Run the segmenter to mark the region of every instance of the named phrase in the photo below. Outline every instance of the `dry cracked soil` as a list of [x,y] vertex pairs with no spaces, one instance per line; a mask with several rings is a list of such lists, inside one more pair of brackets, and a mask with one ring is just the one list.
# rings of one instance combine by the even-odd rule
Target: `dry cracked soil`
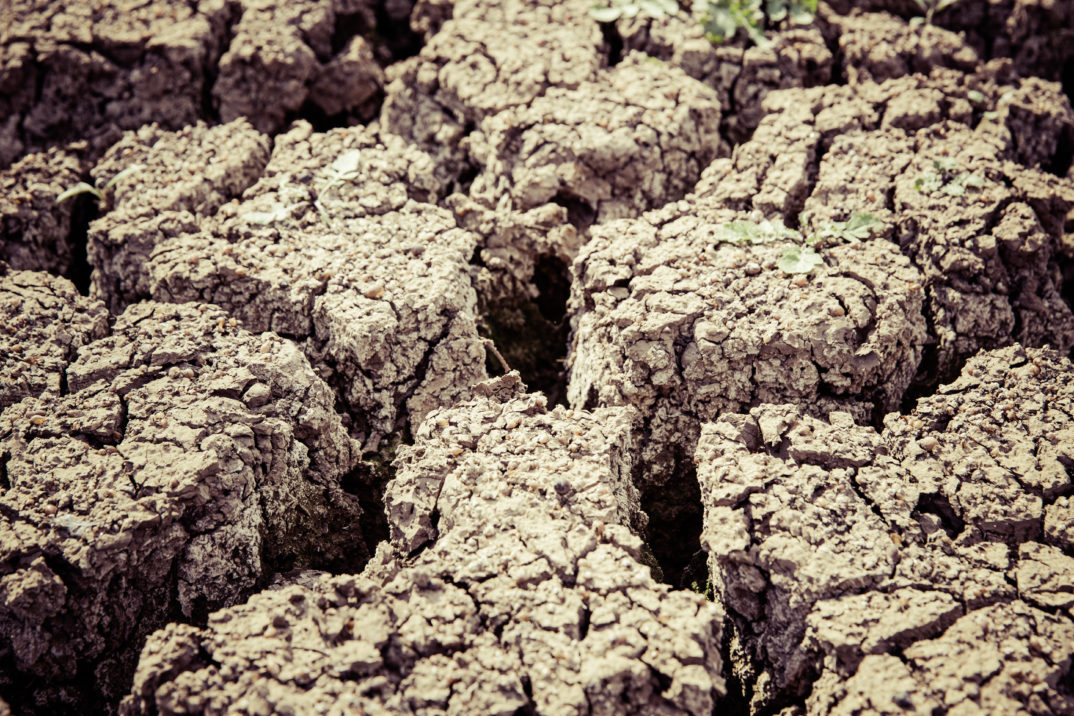
[[772,22],[761,45],[741,35],[716,45],[702,31],[703,0],[683,3],[677,13],[597,22],[589,0],[1,0],[0,5],[0,714],[579,714],[1074,714],[1074,0],[959,0],[923,18],[915,0],[822,0],[809,23]]

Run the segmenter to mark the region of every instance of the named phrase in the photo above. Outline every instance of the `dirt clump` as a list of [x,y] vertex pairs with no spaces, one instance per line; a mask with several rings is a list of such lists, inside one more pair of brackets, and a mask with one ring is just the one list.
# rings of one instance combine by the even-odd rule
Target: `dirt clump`
[[108,312],[100,302],[81,296],[69,281],[43,272],[17,271],[0,262],[0,348],[0,410],[27,397],[40,397],[46,394],[61,396],[67,390],[65,369],[75,360],[79,347],[108,334],[109,329]]
[[122,713],[137,714],[248,703],[265,712],[357,707],[395,711],[419,708],[441,711],[596,713],[708,713],[723,692],[718,651],[722,613],[702,597],[655,584],[642,560],[642,544],[628,526],[642,518],[630,476],[630,432],[628,411],[613,408],[592,413],[546,408],[543,396],[523,394],[516,373],[475,387],[473,399],[431,414],[417,433],[415,446],[404,450],[386,501],[393,537],[361,576],[300,575],[289,584],[212,615],[205,629],[173,625],[151,637]]
[[484,376],[484,349],[476,333],[476,301],[468,264],[479,239],[457,226],[450,212],[433,205],[447,190],[435,177],[432,158],[398,137],[370,127],[316,133],[308,122],[299,122],[276,139],[270,156],[267,139],[242,119],[214,128],[198,126],[170,134],[148,127],[118,143],[93,171],[103,178],[133,167],[133,171],[116,184],[113,210],[91,225],[90,246],[94,293],[118,308],[145,297],[168,302],[200,301],[221,305],[253,332],[273,330],[299,341],[322,377],[333,385],[349,411],[349,426],[368,451],[375,451],[384,436],[418,423],[425,412]]
[[725,116],[721,128],[722,135],[734,145],[747,141],[763,116],[762,101],[769,92],[779,89],[825,85],[831,83],[834,66],[833,55],[820,31],[813,27],[784,29],[769,33],[770,43],[762,46],[749,43],[743,38],[715,44],[705,37],[702,25],[695,17],[681,13],[660,18],[650,18],[640,14],[632,18],[621,18],[615,24],[616,39],[623,44],[621,52],[638,51],[682,70],[688,75],[714,89]]
[[0,9],[0,67],[0,116],[5,118],[0,129],[0,167],[25,154],[44,151],[55,143],[86,139],[94,156],[118,139],[121,131],[159,120],[173,130],[202,118],[203,93],[224,39],[229,4],[221,2],[188,3],[177,0],[161,0],[132,7],[116,2],[59,4],[42,0],[14,0]]
[[441,177],[457,181],[469,167],[465,137],[485,118],[510,107],[524,107],[553,87],[569,89],[594,78],[600,66],[600,33],[596,22],[587,15],[588,4],[579,0],[549,4],[506,1],[485,3],[459,3],[453,7],[454,14],[422,48],[418,54],[391,67],[387,72],[388,84],[380,120],[385,129],[403,137],[434,156]]
[[93,269],[90,292],[106,301],[115,314],[131,303],[149,297],[149,277],[146,265],[156,244],[181,233],[196,231],[199,220],[213,215],[223,204],[238,196],[261,177],[269,157],[269,140],[254,129],[244,118],[212,128],[199,123],[171,133],[151,124],[128,133],[107,151],[90,173],[101,186],[115,180],[106,197],[108,211],[89,227],[87,254]]
[[308,102],[329,116],[351,113],[368,118],[376,113],[378,95],[385,82],[384,72],[377,61],[372,43],[360,34],[340,32],[345,27],[354,27],[372,35],[376,28],[375,4],[350,0],[301,0],[297,2],[273,2],[243,2],[241,16],[230,29],[230,43],[221,57],[212,89],[213,103],[223,123],[246,116],[259,131],[270,133],[283,129],[286,120]]
[[640,54],[632,54],[617,66],[572,88],[552,87],[524,106],[510,107],[482,121],[469,143],[472,159],[484,169],[475,179],[469,194],[485,206],[524,211],[545,203],[564,203],[590,215],[587,223],[626,217],[682,197],[720,149],[719,127],[720,107],[714,94],[679,72],[651,62]]
[[855,13],[848,15],[830,15],[828,19],[838,33],[839,55],[842,61],[842,72],[850,84],[856,84],[869,79],[875,82],[916,74],[927,75],[939,66],[972,73],[981,62],[977,53],[959,34],[935,25],[913,27],[901,18],[885,13]]
[[[713,161],[683,208],[666,207],[665,216],[677,216],[706,207],[758,212],[764,218],[799,226],[806,235],[858,214],[870,214],[895,228],[888,236],[924,275],[925,311],[929,324],[928,351],[914,389],[920,392],[952,378],[960,363],[977,351],[1016,342],[1068,350],[1074,343],[1071,309],[1062,296],[1061,263],[1070,259],[1067,216],[1072,206],[1070,181],[1049,172],[1074,120],[1074,113],[1055,85],[1033,79],[1003,84],[989,71],[973,77],[947,70],[856,86],[783,90],[769,94],[764,104],[768,112],[750,141],[737,147],[731,158]],[[998,107],[987,119],[980,110],[988,105]],[[1055,102],[1033,101],[1035,92]]]
[[1042,713],[1064,713],[1074,705],[1069,685],[1071,649],[1074,560],[1064,551],[1060,530],[1045,531],[1046,513],[1059,523],[1064,505],[1056,500],[1070,491],[1070,434],[1074,412],[1070,361],[1053,351],[1013,346],[970,359],[958,380],[924,399],[907,415],[889,414],[882,432],[855,424],[847,413],[832,413],[827,420],[809,417],[798,406],[762,406],[745,415],[726,415],[704,427],[697,452],[699,481],[706,511],[703,535],[715,592],[729,610],[735,630],[736,671],[752,688],[753,707],[768,707],[806,697],[807,713],[851,712],[855,707],[883,711],[966,708],[1003,711],[1032,697]]
[[573,268],[568,398],[573,407],[631,405],[638,410],[636,439],[641,460],[637,480],[654,523],[653,538],[673,540],[657,553],[682,552],[674,526],[697,506],[691,490],[693,452],[702,422],[762,403],[795,402],[818,414],[847,409],[861,422],[898,406],[915,373],[926,335],[920,274],[892,243],[880,239],[828,248],[812,276],[789,275],[777,266],[792,239],[738,245],[718,240],[721,225],[749,217],[731,212],[691,216],[688,210],[675,220],[655,224],[661,215],[606,224],[594,229]]
[[[837,14],[825,18],[843,24],[849,15],[851,24],[860,26],[865,35],[873,34],[872,40],[883,54],[890,53],[893,47],[905,47],[905,36],[919,32],[935,33],[935,29],[946,29],[961,36],[963,42],[985,61],[998,58],[1010,61],[1015,71],[1022,77],[1035,76],[1054,81],[1060,80],[1072,57],[1071,40],[1074,34],[1074,8],[1063,2],[1040,3],[1033,0],[960,0],[935,13],[932,25],[921,23],[925,15],[914,0],[832,0],[826,4]],[[875,30],[871,30],[861,22],[867,18],[875,23]]]
[[[334,386],[350,412],[352,431],[368,451],[375,451],[384,436],[416,426],[428,411],[461,395],[468,385],[484,378],[484,348],[477,334],[476,298],[467,267],[477,245],[477,236],[457,226],[451,212],[411,199],[402,180],[411,170],[420,177],[420,150],[383,145],[363,129],[333,131],[327,135],[315,134],[307,124],[298,126],[277,144],[277,151],[299,161],[276,157],[269,165],[289,167],[251,189],[244,201],[227,205],[197,231],[161,242],[149,261],[150,291],[154,299],[172,302],[205,301],[224,307],[252,331],[278,331],[300,342],[320,374]],[[424,198],[429,193],[419,184],[415,190]]]
[[25,156],[6,169],[0,170],[0,255],[14,270],[47,271],[58,274],[66,274],[71,268],[74,249],[70,241],[73,201],[56,204],[56,198],[79,182],[83,169],[83,161],[78,155],[58,147],[46,151]]
[[[0,412],[0,462],[5,468],[0,507],[5,515],[0,582],[0,632],[4,637],[5,694],[29,709],[70,708],[117,698],[129,685],[130,669],[144,634],[172,619],[202,619],[208,610],[236,602],[261,584],[272,570],[296,564],[361,566],[366,549],[356,527],[362,515],[355,499],[340,490],[340,478],[353,467],[359,452],[333,408],[333,395],[294,345],[272,334],[252,334],[240,329],[218,308],[141,303],[121,314],[109,336],[84,345],[66,369],[67,392],[25,398]],[[62,303],[37,320],[55,322],[71,310]]]

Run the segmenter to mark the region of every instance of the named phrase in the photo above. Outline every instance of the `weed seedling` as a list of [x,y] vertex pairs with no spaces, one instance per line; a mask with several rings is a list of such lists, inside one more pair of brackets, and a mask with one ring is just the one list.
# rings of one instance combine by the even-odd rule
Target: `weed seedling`
[[83,194],[90,194],[94,196],[97,201],[102,201],[105,196],[105,192],[123,178],[130,175],[144,167],[144,165],[134,164],[119,172],[101,187],[98,182],[92,185],[85,182],[80,182],[69,188],[64,191],[56,197],[56,203],[60,203],[76,196]]
[[632,18],[639,15],[656,19],[671,15],[675,15],[679,9],[676,0],[610,0],[607,6],[595,5],[590,9],[589,14],[599,22],[606,23],[614,22],[621,18]]
[[823,264],[823,259],[817,249],[838,243],[855,242],[867,239],[877,229],[882,227],[883,223],[870,214],[853,213],[847,221],[822,224],[814,233],[805,238],[800,232],[785,226],[781,220],[743,221],[732,221],[718,227],[713,238],[718,243],[729,243],[738,245],[772,243],[779,241],[789,241],[794,243],[785,248],[776,265],[786,274],[808,274],[817,266]]
[[971,173],[961,169],[960,165],[953,159],[946,157],[933,160],[933,170],[925,172],[915,180],[914,185],[918,191],[927,194],[938,191],[951,196],[964,196],[968,188],[980,188],[984,186],[985,180],[983,176],[975,172]]
[[817,9],[817,0],[708,0],[703,16],[702,21],[706,36],[711,42],[718,44],[734,38],[741,29],[755,45],[762,46],[770,44],[764,31],[785,20],[797,25],[805,25],[812,22]]
[[960,0],[913,0],[924,15],[912,18],[910,21],[910,26],[919,26],[925,24],[932,25],[934,16],[936,12],[941,11],[956,4]]

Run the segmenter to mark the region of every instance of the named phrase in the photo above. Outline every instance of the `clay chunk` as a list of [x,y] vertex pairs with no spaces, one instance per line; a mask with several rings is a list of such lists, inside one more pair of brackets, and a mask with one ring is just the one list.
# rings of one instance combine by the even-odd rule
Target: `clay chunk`
[[73,284],[64,279],[40,272],[14,271],[0,261],[0,411],[26,397],[39,397],[45,394],[60,396],[65,389],[67,366],[75,360],[79,348],[107,334],[109,330],[107,309],[100,302],[79,295]]
[[472,400],[432,413],[418,431],[414,447],[403,450],[386,501],[393,537],[361,576],[332,576],[303,573],[239,606],[216,612],[203,629],[173,625],[151,637],[143,653],[132,694],[123,702],[123,714],[169,713],[246,704],[256,713],[364,710],[368,712],[621,714],[708,713],[725,691],[719,673],[721,612],[697,594],[674,592],[654,582],[641,560],[642,544],[628,526],[641,518],[631,480],[630,415],[621,408],[587,412],[547,408],[543,396],[523,394],[516,373],[475,387]]
[[31,154],[22,158],[7,169],[0,170],[0,257],[16,270],[47,271],[60,274],[68,272],[72,268],[71,216],[74,206],[74,201],[56,202],[58,197],[78,183],[83,169],[81,158],[76,153],[54,148],[48,151]]
[[377,29],[372,3],[346,3],[329,0],[302,0],[286,2],[260,0],[241,2],[241,16],[232,29],[230,44],[220,58],[212,94],[214,105],[224,122],[246,116],[260,132],[273,133],[283,128],[288,115],[298,112],[308,101],[330,116],[352,111],[365,114],[365,104],[379,92],[384,83],[384,74],[368,41],[359,35],[346,36],[344,28],[352,25],[365,28],[370,33]]
[[660,211],[639,220],[625,220],[596,226],[572,268],[572,332],[568,397],[574,407],[630,405],[640,411],[647,441],[640,445],[645,489],[665,483],[675,467],[689,462],[701,422],[760,403],[796,402],[811,411],[849,410],[860,421],[895,408],[914,375],[925,336],[919,273],[894,245],[881,239],[834,246],[821,252],[823,259],[809,276],[785,273],[778,265],[791,240],[728,242],[719,238],[729,223],[751,221],[750,216],[727,211],[689,213],[690,202],[680,202],[688,207],[678,219],[666,220]]
[[93,269],[91,292],[108,303],[112,311],[119,314],[126,306],[149,295],[147,263],[154,247],[164,239],[195,230],[201,218],[212,216],[223,204],[238,196],[260,178],[269,157],[270,142],[244,119],[209,128],[202,122],[171,133],[153,124],[125,134],[101,159],[90,173],[101,186],[111,184],[107,193],[107,212],[89,226],[87,257]]
[[959,708],[988,714],[1034,698],[1040,713],[1067,713],[1074,705],[1069,688],[1074,627],[1074,557],[1053,525],[1072,484],[1069,473],[1074,417],[1074,371],[1069,360],[1048,349],[1025,349],[1018,345],[979,355],[967,363],[958,380],[923,399],[906,415],[888,414],[882,432],[855,424],[847,413],[832,412],[827,419],[810,417],[800,407],[765,405],[739,415],[726,415],[704,427],[697,452],[699,480],[705,512],[703,537],[716,598],[728,607],[738,648],[734,668],[752,679],[754,708],[774,706],[808,694],[808,713],[893,712]]
[[[0,629],[5,653],[18,673],[18,685],[4,690],[42,709],[119,700],[141,638],[171,619],[201,619],[210,610],[239,601],[281,566],[359,566],[368,553],[358,529],[361,512],[356,499],[340,490],[340,480],[358,460],[358,446],[349,438],[334,407],[334,396],[293,344],[272,334],[250,334],[216,307],[140,303],[120,315],[110,335],[83,346],[66,370],[67,391],[26,398],[0,412],[0,464],[4,465],[0,510]],[[77,677],[88,669],[97,675],[91,688]]]
[[161,0],[134,6],[113,0],[97,3],[54,3],[37,0],[13,0],[0,9],[0,152],[0,168],[27,153],[45,151],[54,144],[87,139],[90,156],[96,157],[125,130],[158,121],[173,130],[201,119],[204,92],[224,42],[229,4],[217,2],[188,3],[182,0]]
[[[465,138],[484,118],[513,107],[525,107],[553,87],[571,89],[595,77],[601,65],[601,35],[597,22],[588,16],[589,3],[582,0],[552,3],[507,1],[503,2],[460,2],[451,7],[452,19],[448,19],[421,49],[420,53],[391,67],[387,73],[388,83],[380,119],[385,130],[402,136],[437,158],[438,176],[449,181],[457,180],[469,166]],[[414,12],[418,22],[431,9],[420,3]]]
[[597,78],[570,88],[554,87],[524,106],[508,109],[484,120],[470,140],[471,156],[482,169],[471,189],[471,195],[486,206],[526,211],[544,203],[560,203],[571,209],[576,205],[584,223],[639,215],[643,211],[684,196],[723,145],[719,132],[720,106],[713,91],[678,71],[634,53]]
[[[485,378],[484,351],[476,330],[476,298],[467,267],[478,237],[458,227],[450,212],[412,199],[402,178],[408,176],[409,158],[425,156],[397,146],[391,149],[371,139],[368,130],[340,130],[317,136],[306,123],[285,136],[277,148],[290,159],[270,161],[271,173],[240,202],[227,205],[198,231],[163,241],[153,250],[148,267],[152,298],[168,302],[202,301],[220,305],[253,331],[277,331],[299,340],[311,361],[353,410],[355,433],[370,451],[398,428],[415,427],[430,409],[453,402],[469,385]],[[413,193],[427,199],[435,187],[416,182]],[[412,168],[420,175],[421,163]]]

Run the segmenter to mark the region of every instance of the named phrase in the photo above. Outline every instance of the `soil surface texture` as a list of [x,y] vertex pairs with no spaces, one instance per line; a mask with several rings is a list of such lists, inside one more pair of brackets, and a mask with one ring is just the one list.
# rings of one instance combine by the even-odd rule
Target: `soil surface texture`
[[613,714],[1074,714],[1074,1],[1057,0],[831,0],[764,3],[763,36],[743,30],[720,41],[703,24],[725,1],[615,2],[616,20],[584,0],[8,0],[0,4],[0,715]]

